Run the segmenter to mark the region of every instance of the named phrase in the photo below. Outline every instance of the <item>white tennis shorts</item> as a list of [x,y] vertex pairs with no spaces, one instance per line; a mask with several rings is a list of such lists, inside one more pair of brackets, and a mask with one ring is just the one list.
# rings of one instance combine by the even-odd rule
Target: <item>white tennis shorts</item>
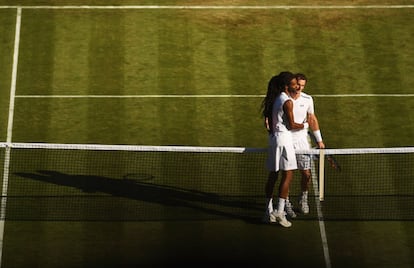
[[[307,150],[311,148],[311,147],[310,143],[308,139],[308,135],[304,135],[300,135],[300,136],[293,135],[293,145],[295,150]],[[297,161],[297,165],[299,170],[307,170],[311,169],[311,155],[302,154],[298,154],[296,155]]]
[[289,170],[293,170],[297,169],[296,157],[293,145],[291,133],[289,132],[277,132],[273,135],[269,135],[269,147],[267,163],[267,167],[269,171]]

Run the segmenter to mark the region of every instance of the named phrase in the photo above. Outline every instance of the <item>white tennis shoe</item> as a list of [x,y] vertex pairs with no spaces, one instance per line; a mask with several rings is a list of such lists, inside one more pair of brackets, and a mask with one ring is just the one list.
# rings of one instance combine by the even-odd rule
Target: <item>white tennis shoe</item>
[[292,225],[293,224],[286,219],[286,214],[285,212],[279,213],[276,211],[274,211],[270,214],[273,214],[275,216],[276,220],[281,226],[286,227],[291,227]]

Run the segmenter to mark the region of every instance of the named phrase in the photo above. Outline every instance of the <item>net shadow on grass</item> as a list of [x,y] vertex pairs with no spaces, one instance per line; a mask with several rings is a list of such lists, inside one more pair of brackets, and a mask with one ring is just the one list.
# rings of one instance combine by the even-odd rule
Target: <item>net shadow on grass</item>
[[67,174],[55,171],[45,170],[40,170],[33,173],[13,173],[19,177],[42,182],[39,189],[30,188],[30,182],[23,188],[18,189],[19,194],[12,194],[8,196],[7,219],[16,220],[101,220],[114,221],[118,220],[127,221],[172,220],[206,220],[235,218],[253,222],[258,222],[263,211],[263,201],[261,196],[229,196],[166,185],[162,185],[151,182],[151,174],[140,174],[141,180],[131,179],[127,176],[123,179],[118,179],[102,176],[80,175]]
[[[41,220],[70,221],[164,221],[237,219],[256,224],[260,224],[263,215],[264,199],[260,194],[248,194],[230,195],[214,193],[169,185],[156,184],[151,174],[127,174],[121,179],[102,176],[65,174],[61,172],[46,170],[39,170],[35,172],[26,173],[20,172],[13,174],[18,176],[10,182],[7,200],[6,220]],[[311,212],[307,215],[300,215],[294,220],[322,220],[326,221],[371,220],[413,220],[414,195],[407,194],[397,195],[372,194],[344,195],[328,195],[321,204],[322,215],[317,215],[314,195],[309,197]],[[297,196],[291,196],[291,200],[297,200]]]

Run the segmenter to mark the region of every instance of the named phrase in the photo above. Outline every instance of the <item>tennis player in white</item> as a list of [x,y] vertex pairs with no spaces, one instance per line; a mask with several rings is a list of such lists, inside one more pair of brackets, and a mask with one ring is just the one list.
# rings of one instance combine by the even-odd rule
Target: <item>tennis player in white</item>
[[[305,75],[299,73],[295,75],[299,86],[297,92],[290,92],[290,96],[293,100],[293,109],[294,119],[296,123],[301,123],[308,122],[310,128],[319,148],[323,149],[325,147],[319,127],[319,123],[314,111],[314,105],[313,98],[309,95],[303,92],[306,85],[307,79]],[[301,191],[299,201],[300,212],[304,214],[309,214],[308,194],[311,178],[311,156],[303,154],[296,154],[298,170],[299,168],[301,175]],[[292,130],[293,145],[296,150],[306,150],[311,148],[311,143],[309,140],[308,129]],[[296,214],[290,201],[287,198],[285,209],[288,216],[292,218],[296,217]]]
[[[267,95],[263,101],[263,113],[265,120],[265,125],[269,133],[269,154],[267,164],[269,171],[268,179],[265,188],[267,203],[264,222],[277,222],[284,227],[289,227],[293,224],[286,219],[285,206],[285,202],[288,197],[290,184],[293,177],[293,171],[297,169],[296,159],[291,132],[294,129],[302,129],[308,127],[308,123],[295,123],[293,112],[293,102],[289,95],[295,93],[298,89],[297,81],[294,75],[289,72],[283,72],[272,78],[269,83]],[[282,172],[282,176],[279,187],[278,207],[276,211],[273,207],[273,191],[280,169]]]

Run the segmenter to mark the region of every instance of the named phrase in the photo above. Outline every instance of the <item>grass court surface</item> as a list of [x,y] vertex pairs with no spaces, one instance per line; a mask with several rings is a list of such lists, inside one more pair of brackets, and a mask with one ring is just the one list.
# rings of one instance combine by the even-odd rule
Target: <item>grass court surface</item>
[[[188,1],[115,1],[65,1],[66,8],[56,1],[4,1],[0,2],[0,141],[20,142],[155,145],[220,146],[265,148],[267,140],[260,115],[260,104],[270,76],[285,70],[304,73],[310,78],[305,92],[312,94],[326,145],[331,148],[402,147],[413,145],[414,69],[414,9],[412,1],[353,1],[350,9],[348,1],[302,1],[301,8],[292,8],[296,3],[292,1],[208,1],[191,3],[193,8],[182,8]],[[167,181],[142,181],[140,190],[146,189],[144,214],[147,219],[121,220],[52,220],[57,208],[78,204],[80,216],[93,212],[82,210],[94,196],[116,196],[111,179],[119,179],[136,167],[130,162],[124,167],[116,166],[118,159],[130,159],[128,154],[98,154],[74,155],[73,165],[53,154],[25,155],[16,152],[12,157],[8,192],[27,199],[9,198],[7,215],[11,217],[22,208],[32,213],[33,218],[6,221],[3,240],[2,267],[54,267],[99,266],[126,267],[165,266],[173,264],[223,265],[250,264],[257,267],[270,265],[312,267],[412,267],[414,228],[412,220],[330,220],[324,222],[327,246],[322,243],[320,227],[313,204],[311,217],[299,217],[289,230],[259,223],[260,218],[231,217],[238,212],[231,209],[219,215],[215,206],[203,210],[195,205],[200,192],[182,192],[195,178],[172,182],[166,192]],[[199,169],[202,179],[195,187],[203,193],[211,193],[228,187],[236,192],[264,188],[265,172],[261,166],[249,167],[249,161],[235,161],[230,168],[251,171],[249,185],[236,178],[229,186],[224,175],[219,185],[209,184],[209,175],[220,176],[210,170]],[[108,199],[105,204],[123,215],[142,215],[126,204],[137,202],[137,197],[125,194],[118,199]],[[394,189],[403,188],[407,180],[394,176],[401,167],[397,161],[380,180]],[[62,194],[80,195],[73,202],[53,203],[39,200],[57,189]],[[347,181],[342,192],[350,195],[349,189],[369,191],[370,181],[360,190],[361,181]],[[254,211],[260,211],[260,198],[255,201],[227,199],[222,202],[254,205]],[[95,192],[81,184],[83,176],[95,179]],[[188,216],[187,209],[198,211],[200,217]],[[202,196],[203,201],[215,201],[213,196]],[[408,166],[404,174],[409,177],[413,170]],[[132,190],[123,184],[122,193]],[[5,152],[2,148],[0,158],[3,164]],[[219,171],[226,173],[226,167],[220,167]],[[168,161],[161,156],[156,161]],[[92,8],[112,5],[118,7]],[[9,119],[12,112],[12,129]],[[18,55],[14,49],[18,43]]]

